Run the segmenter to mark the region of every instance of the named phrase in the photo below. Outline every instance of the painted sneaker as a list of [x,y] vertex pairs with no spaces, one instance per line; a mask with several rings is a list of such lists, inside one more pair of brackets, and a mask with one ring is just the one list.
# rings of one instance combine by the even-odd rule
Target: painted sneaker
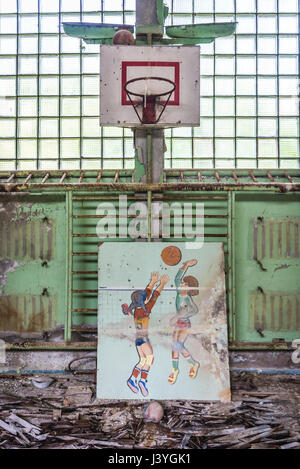
[[130,388],[132,392],[136,394],[137,393],[139,392],[139,387],[137,385],[137,380],[134,378],[129,378],[127,382],[128,387]]
[[129,315],[130,311],[129,312],[129,308],[127,304],[122,304],[121,306],[123,314],[125,315]]
[[193,379],[197,376],[198,370],[200,366],[200,363],[198,362],[196,362],[195,365],[191,366],[189,373],[189,377]]
[[140,380],[138,384],[141,392],[144,397],[147,397],[149,392],[146,385],[147,381],[143,380]]
[[174,384],[176,382],[179,371],[179,369],[175,370],[176,369],[172,368],[172,371],[168,378],[168,382],[171,384]]

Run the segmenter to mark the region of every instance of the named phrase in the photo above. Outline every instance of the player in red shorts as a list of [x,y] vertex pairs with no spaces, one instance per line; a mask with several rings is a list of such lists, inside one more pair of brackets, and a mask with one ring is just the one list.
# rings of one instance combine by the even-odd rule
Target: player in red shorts
[[[149,392],[147,386],[147,379],[150,368],[154,360],[153,349],[148,336],[148,332],[149,320],[152,309],[165,285],[169,282],[169,278],[166,274],[161,277],[160,278],[158,272],[152,273],[150,282],[145,290],[137,290],[132,293],[131,298],[132,302],[129,307],[126,303],[122,305],[122,310],[124,314],[133,314],[136,330],[136,347],[139,357],[139,361],[135,366],[131,375],[127,382],[127,384],[134,394],[140,391],[145,398]],[[155,289],[155,285],[160,282],[158,286]]]

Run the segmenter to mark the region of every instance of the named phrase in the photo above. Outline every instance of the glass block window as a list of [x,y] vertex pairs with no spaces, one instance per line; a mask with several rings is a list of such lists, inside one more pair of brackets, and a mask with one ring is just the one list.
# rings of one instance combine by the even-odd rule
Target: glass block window
[[201,115],[201,124],[199,128],[187,129],[174,129],[166,131],[167,140],[166,167],[174,168],[299,168],[299,12],[299,0],[166,0],[172,13],[167,24],[201,23],[234,21],[238,23],[235,36],[216,39],[214,43],[201,45],[201,99],[200,103]]
[[[0,170],[55,169],[103,169],[134,168],[133,139],[131,129],[99,128],[99,46],[86,44],[78,39],[66,36],[61,26],[61,21],[80,21],[135,24],[135,0],[0,0]],[[165,159],[165,168],[298,168],[300,160],[299,149],[299,0],[165,0],[171,10],[166,24],[181,24],[238,21],[236,35],[217,39],[214,43],[201,45],[201,124],[199,128],[187,128],[169,129],[165,132],[167,148]]]

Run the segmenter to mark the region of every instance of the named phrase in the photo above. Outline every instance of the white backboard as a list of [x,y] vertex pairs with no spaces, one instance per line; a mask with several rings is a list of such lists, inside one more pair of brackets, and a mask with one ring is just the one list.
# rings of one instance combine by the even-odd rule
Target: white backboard
[[[185,126],[200,126],[200,48],[196,46],[189,47],[145,46],[114,46],[102,45],[100,49],[100,125],[105,126],[138,127],[162,127]],[[162,93],[173,89],[168,80],[175,83],[176,87],[171,95],[158,124],[141,124],[141,123],[123,86],[130,80],[143,77],[153,77],[164,78],[165,80],[150,79],[146,81],[140,80],[131,84],[128,89],[141,93],[146,96],[154,92]],[[136,104],[140,103],[143,98],[132,96],[132,100]],[[161,105],[167,101],[168,96],[164,96],[160,98]],[[137,111],[143,111],[141,103],[137,107]],[[160,105],[157,109],[158,113],[164,107]]]

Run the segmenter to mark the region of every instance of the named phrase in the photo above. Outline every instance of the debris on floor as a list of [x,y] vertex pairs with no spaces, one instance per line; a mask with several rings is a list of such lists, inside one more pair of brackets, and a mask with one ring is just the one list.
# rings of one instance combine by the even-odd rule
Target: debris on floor
[[162,405],[158,402],[150,402],[152,403],[146,405],[145,412],[145,419],[146,421],[158,423],[162,420],[164,413],[164,411]]
[[31,381],[34,387],[35,386],[37,388],[43,389],[48,387],[52,385],[50,384],[53,384],[54,380],[53,378],[47,377],[35,377],[34,379],[33,377]]
[[233,399],[231,403],[188,401],[137,402],[131,401],[96,401],[95,396],[95,386],[93,377],[80,378],[70,375],[58,375],[50,388],[39,389],[32,386],[32,376],[24,375],[0,375],[0,448],[5,449],[30,448],[34,449],[61,448],[78,448],[82,449],[97,448],[129,449],[138,448],[217,449],[221,448],[240,449],[300,449],[300,395],[299,376],[276,376],[236,374],[232,376],[232,393]]

